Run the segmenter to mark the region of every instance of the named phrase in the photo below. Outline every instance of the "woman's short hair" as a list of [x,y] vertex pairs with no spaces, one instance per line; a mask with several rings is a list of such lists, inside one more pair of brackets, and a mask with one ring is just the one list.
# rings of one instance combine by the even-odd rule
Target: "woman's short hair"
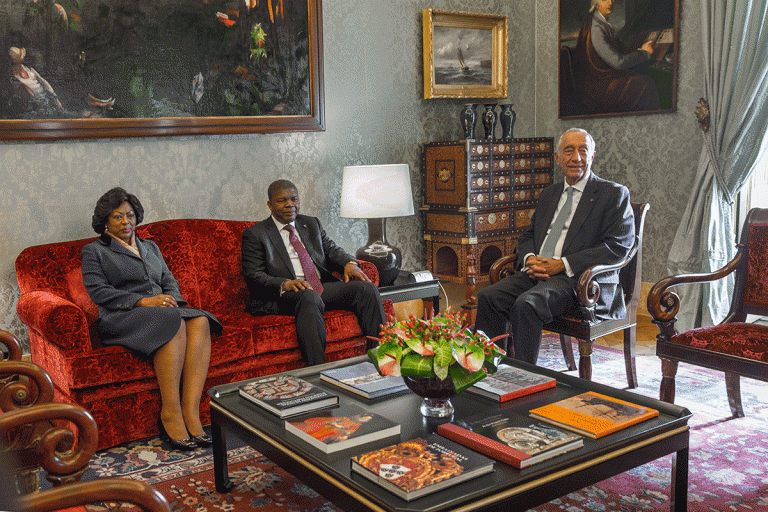
[[92,227],[96,233],[100,235],[104,233],[108,217],[112,212],[125,202],[130,204],[136,216],[136,225],[140,224],[143,220],[144,214],[143,206],[136,196],[127,192],[122,187],[115,187],[107,192],[99,198],[95,207],[92,219]]

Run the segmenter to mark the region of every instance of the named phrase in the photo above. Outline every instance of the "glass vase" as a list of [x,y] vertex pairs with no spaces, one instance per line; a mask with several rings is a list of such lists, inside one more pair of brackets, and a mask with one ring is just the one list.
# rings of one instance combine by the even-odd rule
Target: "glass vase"
[[421,414],[428,417],[444,418],[452,415],[454,411],[454,407],[449,400],[457,394],[450,378],[442,380],[436,377],[403,377],[406,386],[418,396],[424,398],[420,407]]

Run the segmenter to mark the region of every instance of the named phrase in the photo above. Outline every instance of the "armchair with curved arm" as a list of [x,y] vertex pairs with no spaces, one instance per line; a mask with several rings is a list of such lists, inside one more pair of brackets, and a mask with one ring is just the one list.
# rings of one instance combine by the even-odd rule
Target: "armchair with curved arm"
[[[660,399],[672,403],[675,397],[675,378],[680,361],[724,372],[727,394],[731,411],[735,418],[744,416],[740,393],[740,375],[768,382],[768,326],[745,322],[748,315],[768,316],[768,209],[754,208],[747,214],[735,257],[722,268],[710,273],[689,274],[666,277],[655,284],[649,293],[647,303],[652,320],[658,327],[660,332],[657,336],[656,353],[662,360],[662,381],[660,387]],[[712,282],[733,273],[736,278],[729,312],[724,320],[716,326],[696,328],[680,333],[675,328],[676,316],[680,307],[680,297],[669,288],[677,285]]]
[[[632,250],[622,261],[611,265],[595,265],[587,269],[580,275],[576,290],[578,302],[575,313],[554,318],[552,322],[544,325],[545,330],[559,334],[562,349],[569,370],[576,370],[571,338],[576,338],[579,343],[579,377],[590,380],[592,373],[591,357],[594,341],[598,338],[619,331],[623,331],[625,364],[629,388],[637,388],[636,359],[636,335],[637,315],[641,286],[642,260],[642,243],[645,218],[649,207],[648,203],[631,203],[634,213],[636,238]],[[600,287],[596,279],[601,273],[619,270],[620,280],[624,294],[627,313],[624,318],[603,320],[595,318],[595,307],[600,295]],[[514,254],[499,259],[492,266],[489,273],[490,282],[494,283],[507,275],[514,273],[514,263],[518,255]]]
[[23,354],[21,344],[17,338],[9,332],[0,329],[0,361],[10,360],[13,361],[17,361],[21,360]]

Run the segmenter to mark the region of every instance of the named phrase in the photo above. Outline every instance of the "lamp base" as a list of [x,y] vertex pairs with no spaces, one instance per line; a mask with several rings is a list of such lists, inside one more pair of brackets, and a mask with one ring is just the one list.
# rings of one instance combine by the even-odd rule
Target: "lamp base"
[[384,234],[385,225],[386,219],[380,218],[368,219],[369,238],[366,246],[358,249],[354,256],[359,260],[367,261],[375,265],[379,274],[379,286],[387,286],[392,285],[399,273],[402,263],[402,257],[401,252],[398,248],[389,245]]

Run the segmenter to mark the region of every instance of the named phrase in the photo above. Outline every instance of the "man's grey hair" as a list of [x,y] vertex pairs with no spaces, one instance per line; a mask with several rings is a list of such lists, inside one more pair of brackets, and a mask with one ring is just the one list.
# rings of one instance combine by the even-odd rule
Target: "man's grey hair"
[[559,151],[561,145],[564,137],[567,133],[574,132],[582,133],[585,136],[588,148],[590,148],[592,153],[596,150],[596,145],[594,139],[589,132],[583,129],[573,127],[575,128],[570,128],[563,133],[558,141],[556,150]]

